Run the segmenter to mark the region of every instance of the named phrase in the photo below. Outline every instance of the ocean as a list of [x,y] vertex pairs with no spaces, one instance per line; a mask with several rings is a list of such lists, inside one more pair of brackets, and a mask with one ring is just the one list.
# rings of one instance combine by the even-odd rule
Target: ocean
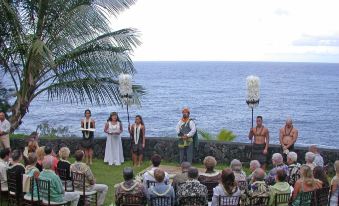
[[[313,63],[246,62],[245,62],[135,62],[137,73],[134,78],[135,83],[140,84],[146,89],[146,94],[142,99],[141,106],[131,106],[130,113],[132,121],[137,114],[142,115],[146,126],[146,137],[176,137],[175,127],[181,116],[181,109],[187,105],[191,111],[191,117],[195,119],[197,127],[213,134],[217,134],[222,128],[230,130],[237,136],[236,142],[249,142],[247,137],[251,124],[251,111],[246,102],[246,76],[251,75],[258,75],[261,81],[260,96],[260,103],[254,110],[254,116],[263,115],[264,125],[270,130],[270,142],[278,143],[279,128],[283,127],[287,118],[292,117],[295,126],[299,131],[298,145],[305,145],[316,144],[323,147],[338,148],[339,138],[339,64]],[[68,127],[71,134],[81,136],[80,127],[80,121],[83,116],[84,110],[88,108],[92,110],[92,116],[96,121],[96,137],[105,137],[103,128],[110,112],[117,111],[125,129],[124,135],[127,136],[127,118],[126,109],[119,106],[110,105],[102,106],[68,104],[48,101],[46,96],[40,96],[31,105],[28,114],[23,118],[23,123],[16,133],[29,133],[35,130],[38,125],[45,121],[54,127]]]

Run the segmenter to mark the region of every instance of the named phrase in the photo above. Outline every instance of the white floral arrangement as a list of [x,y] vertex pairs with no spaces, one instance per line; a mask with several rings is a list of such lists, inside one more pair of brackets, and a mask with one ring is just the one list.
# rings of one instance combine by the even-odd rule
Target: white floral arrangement
[[247,86],[247,97],[246,101],[249,107],[252,108],[256,107],[259,103],[260,95],[260,81],[259,77],[251,75],[246,78]]
[[133,92],[132,87],[132,76],[128,74],[123,74],[123,73],[119,75],[119,89],[121,96],[126,97],[127,95],[127,97],[131,95],[132,95]]

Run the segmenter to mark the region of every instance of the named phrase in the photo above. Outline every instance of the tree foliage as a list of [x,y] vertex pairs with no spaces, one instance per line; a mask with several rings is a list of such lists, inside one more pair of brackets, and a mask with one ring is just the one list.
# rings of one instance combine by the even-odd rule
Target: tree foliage
[[[135,74],[135,70],[130,55],[134,48],[140,44],[137,30],[130,28],[116,30],[112,29],[109,18],[116,16],[136,2],[132,0],[0,0],[0,71],[10,82],[15,91],[15,100],[11,108],[11,130],[14,131],[19,125],[29,108],[30,103],[38,96],[42,94],[47,94],[49,99],[73,103],[92,104],[123,104],[118,89],[118,74],[123,73]],[[141,86],[133,84],[134,100],[138,101],[139,97],[144,92]]]

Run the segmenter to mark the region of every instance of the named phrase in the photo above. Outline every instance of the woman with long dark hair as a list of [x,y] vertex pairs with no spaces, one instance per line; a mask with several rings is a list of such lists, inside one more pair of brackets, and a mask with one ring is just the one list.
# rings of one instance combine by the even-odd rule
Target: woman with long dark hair
[[123,150],[122,146],[121,133],[123,132],[123,128],[121,122],[119,118],[118,113],[114,112],[112,112],[109,117],[106,124],[105,125],[104,131],[107,135],[106,145],[105,152],[104,162],[106,162],[110,165],[115,165],[117,166],[124,162]]
[[[237,182],[236,182],[234,173],[231,168],[226,168],[222,171],[221,176],[221,182],[218,186],[213,189],[212,206],[217,206],[219,205],[219,201],[218,200],[219,196],[238,197],[240,198],[241,192],[238,186],[237,187]],[[236,203],[234,202],[230,203],[231,204]]]
[[320,180],[322,183],[322,187],[324,187],[329,188],[330,184],[328,180],[328,177],[325,172],[323,167],[319,166],[316,166],[313,170],[313,172],[314,178]]
[[81,128],[83,129],[82,134],[83,132],[83,140],[81,143],[81,145],[84,151],[86,162],[86,164],[92,165],[93,151],[93,143],[94,137],[95,123],[94,119],[91,118],[91,111],[88,109],[84,111],[85,118],[81,120]]
[[145,133],[145,126],[142,118],[140,115],[136,115],[135,119],[135,123],[133,124],[129,127],[129,132],[132,139],[131,144],[131,148],[133,164],[135,166],[140,166],[142,163],[143,157],[143,153],[145,146],[145,138],[146,140]]

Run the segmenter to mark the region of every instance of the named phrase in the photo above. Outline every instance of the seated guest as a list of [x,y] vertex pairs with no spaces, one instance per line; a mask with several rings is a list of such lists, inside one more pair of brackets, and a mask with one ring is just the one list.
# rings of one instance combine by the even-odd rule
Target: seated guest
[[334,164],[334,167],[336,174],[332,179],[331,182],[331,193],[330,206],[337,206],[337,205],[339,201],[339,169],[339,160],[336,160]]
[[24,161],[26,166],[27,164],[27,162],[28,154],[33,152],[34,154],[38,148],[39,148],[38,143],[37,141],[31,140],[28,142],[28,146],[26,147],[25,148],[23,154]]
[[261,168],[260,162],[257,160],[251,160],[250,163],[250,169],[251,173],[246,179],[248,183],[248,184],[252,184],[252,179],[254,172],[257,168]]
[[310,152],[314,153],[315,157],[314,156],[314,160],[313,162],[315,166],[319,166],[324,167],[324,162],[323,158],[320,154],[319,150],[316,145],[312,145],[311,147],[310,145],[309,152]]
[[129,167],[123,169],[123,174],[124,182],[120,183],[117,187],[115,191],[115,202],[117,206],[121,205],[120,204],[119,199],[120,201],[122,197],[127,194],[135,195],[139,195],[139,196],[144,198],[144,200],[146,200],[147,192],[143,184],[137,181],[133,180],[134,176],[133,169]]
[[233,159],[230,164],[230,166],[232,170],[233,171],[235,176],[235,180],[238,182],[239,181],[246,181],[246,174],[242,169],[242,164],[239,160],[235,159]]
[[[301,178],[296,182],[293,193],[292,194],[292,199],[291,197],[292,201],[293,199],[292,206],[296,205],[300,205],[300,195],[298,195],[302,192],[307,192],[322,188],[322,182],[319,180],[314,178],[313,175],[312,169],[307,165],[302,165],[300,169],[300,172]],[[308,204],[312,203],[310,199]]]
[[301,164],[299,163],[297,163],[297,154],[294,152],[289,152],[287,155],[287,162],[289,170],[289,176],[288,181],[289,179],[289,183],[293,188],[295,184],[295,183],[300,177],[300,170]]
[[23,184],[22,175],[25,174],[25,169],[24,165],[20,163],[22,160],[22,154],[20,150],[14,150],[12,153],[12,163],[11,161],[10,166],[7,171],[8,172],[15,173],[16,179],[16,183],[17,187],[16,189],[18,193],[19,194],[16,194],[18,199],[23,196]]
[[45,154],[44,147],[39,147],[36,151],[37,159],[37,163],[36,167],[38,168],[40,172],[43,170],[42,166],[42,162],[45,156]]
[[8,191],[7,178],[7,173],[9,158],[10,154],[10,150],[9,148],[5,148],[0,151],[0,175],[1,187],[1,191]]
[[[269,192],[270,196],[269,201],[269,205],[271,206],[275,205],[275,195],[278,194],[286,194],[286,193],[290,194],[291,192],[291,188],[288,182],[286,181],[288,176],[287,175],[285,171],[286,170],[278,169],[276,173],[276,180],[274,185],[269,187]],[[279,206],[288,206],[288,203],[284,204],[279,204]]]
[[323,167],[319,166],[316,166],[313,170],[313,174],[314,178],[319,180],[323,183],[322,185],[323,189],[324,187],[329,188],[330,185],[329,184],[328,177],[325,172]]
[[[82,150],[77,150],[75,153],[75,163],[73,163],[70,167],[71,172],[76,172],[84,174],[86,178],[86,183],[85,181],[86,187],[86,191],[96,191],[98,194],[98,199],[97,204],[100,206],[104,204],[106,194],[108,190],[108,186],[103,184],[96,184],[96,181],[94,176],[89,166],[82,162],[83,161],[84,153]],[[74,182],[76,183],[74,185],[75,189],[79,189],[80,187],[79,183]]]
[[[148,200],[151,200],[151,198],[156,197],[170,197],[171,200],[169,205],[168,206],[172,205],[173,206],[175,202],[175,195],[173,187],[171,185],[167,185],[164,183],[165,173],[162,169],[156,169],[154,172],[154,176],[157,183],[156,182],[155,186],[151,186],[148,190]],[[161,206],[164,205],[159,203],[161,202],[154,202],[156,203],[152,205],[155,206]]]
[[[156,154],[151,157],[152,166],[153,166],[150,170],[146,171],[143,175],[143,183],[146,189],[147,188],[148,190],[147,185],[147,181],[151,181],[155,182],[156,181],[154,177],[154,170],[159,168],[161,161],[161,157],[157,154]],[[169,176],[167,172],[165,172],[165,181],[167,184],[169,180]]]
[[272,163],[274,167],[274,168],[271,169],[266,178],[266,182],[268,185],[272,185],[275,184],[275,179],[276,173],[278,169],[282,169],[287,173],[285,174],[289,175],[289,171],[288,166],[283,163],[283,156],[279,153],[274,153],[272,156]]
[[253,183],[250,185],[250,189],[248,192],[248,196],[251,197],[264,196],[268,196],[269,194],[269,188],[265,181],[265,172],[263,169],[259,168],[254,171],[254,172],[252,180]]
[[305,157],[306,165],[310,167],[312,171],[314,169],[316,165],[314,163],[315,158],[315,154],[312,152],[307,152],[305,155]]
[[52,148],[48,146],[45,146],[44,148],[45,156],[49,156],[52,157],[53,161],[53,165],[52,169],[55,173],[57,166],[59,160],[55,157],[54,152]]
[[52,169],[54,162],[54,158],[51,156],[46,156],[43,161],[43,171],[40,173],[39,178],[43,180],[49,180],[50,182],[50,201],[53,202],[57,203],[66,201],[67,202],[71,202],[71,206],[77,206],[80,196],[81,195],[77,192],[65,192],[61,181],[59,177],[55,173]]
[[181,167],[182,173],[176,174],[173,179],[172,185],[175,191],[177,190],[177,186],[187,181],[188,179],[188,177],[187,173],[189,168],[191,167],[191,163],[187,162],[183,162],[182,164],[181,162]]
[[221,177],[221,182],[218,186],[213,189],[212,206],[218,206],[219,204],[218,200],[219,196],[225,196],[230,197],[241,196],[241,192],[237,185],[233,171],[229,168],[225,168],[222,172]]
[[214,157],[210,156],[206,156],[203,162],[203,163],[206,169],[205,173],[200,174],[200,175],[198,178],[199,181],[202,182],[219,182],[221,177],[221,174],[218,172],[214,170],[215,166],[216,166],[217,162]]
[[200,197],[202,198],[200,204],[197,205],[207,205],[208,203],[208,197],[207,199],[208,192],[207,187],[199,182],[197,179],[199,174],[198,169],[194,167],[190,167],[188,171],[188,180],[184,183],[178,186],[177,196],[177,200],[180,202],[181,199],[187,197]]
[[[29,177],[39,177],[40,172],[38,168],[36,168],[37,158],[37,157],[36,153],[32,152],[28,154],[27,161],[27,165],[25,169],[25,174]],[[33,196],[36,197],[37,195],[37,189],[35,182],[34,185]],[[31,198],[31,194],[30,193],[26,193],[27,197],[26,199],[30,199]]]
[[68,160],[70,153],[70,151],[68,147],[62,147],[59,151],[59,156],[60,158],[57,165],[57,169],[62,169],[66,171],[67,180],[71,180],[70,170],[70,166],[71,164]]

